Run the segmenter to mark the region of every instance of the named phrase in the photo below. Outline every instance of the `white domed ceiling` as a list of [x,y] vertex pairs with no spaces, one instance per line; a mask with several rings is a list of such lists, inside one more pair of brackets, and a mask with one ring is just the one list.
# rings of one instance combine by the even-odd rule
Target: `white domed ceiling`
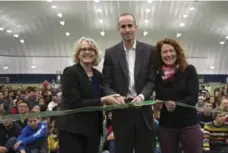
[[[98,44],[102,52],[108,47],[120,41],[120,37],[117,28],[117,19],[120,14],[126,12],[132,13],[136,17],[139,28],[137,39],[154,45],[158,41],[166,37],[170,37],[180,40],[186,50],[188,61],[196,66],[199,73],[204,74],[228,74],[228,20],[227,16],[228,12],[228,2],[222,2],[216,1],[212,2],[200,1],[130,1],[95,1],[22,1],[24,2],[16,1],[0,1],[0,67],[8,67],[0,71],[2,73],[54,73],[73,63],[70,58],[73,43],[82,36],[92,37]],[[98,68],[102,69],[102,63]]]

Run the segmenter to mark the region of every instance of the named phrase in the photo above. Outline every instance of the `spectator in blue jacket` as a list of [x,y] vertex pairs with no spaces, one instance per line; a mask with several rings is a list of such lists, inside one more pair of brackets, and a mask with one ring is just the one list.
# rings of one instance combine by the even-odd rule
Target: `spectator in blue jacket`
[[46,137],[47,139],[48,129],[47,124],[42,122],[39,118],[35,117],[31,118],[28,118],[27,123],[28,125],[24,128],[19,136],[15,145],[14,146],[15,151],[22,153],[43,153],[48,152]]

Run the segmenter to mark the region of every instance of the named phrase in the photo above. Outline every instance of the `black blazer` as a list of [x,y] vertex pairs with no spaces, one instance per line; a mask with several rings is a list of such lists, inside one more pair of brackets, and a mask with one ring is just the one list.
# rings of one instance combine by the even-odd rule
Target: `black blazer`
[[[92,88],[92,84],[83,68],[80,64],[75,64],[75,65],[68,67],[65,68],[62,75],[61,79],[62,93],[62,102],[59,109],[64,110],[75,109],[90,106],[101,106],[101,103],[100,98],[95,98]],[[88,112],[84,113],[78,113],[70,115],[58,117],[57,121],[57,125],[59,130],[65,132],[86,135],[84,136],[89,136],[94,129],[98,127],[99,132],[103,133],[102,132],[103,122],[102,112]],[[102,88],[102,77],[101,73],[97,70],[93,68],[93,74],[98,80]]]
[[[127,96],[128,90],[129,81],[127,64],[125,52],[123,42],[121,42],[110,48],[105,51],[105,57],[103,67],[103,74],[105,78],[104,92],[106,95],[118,93],[122,96]],[[136,50],[135,69],[134,73],[135,79],[135,87],[137,94],[142,94],[145,96],[145,100],[148,100],[154,91],[156,75],[155,63],[156,55],[154,49],[154,47],[148,44],[142,42],[136,41]],[[144,106],[142,112],[143,110],[143,115],[146,122],[151,129],[153,119],[152,116],[152,111],[151,106]],[[113,112],[113,123],[116,118],[121,118],[121,117],[128,114],[122,114]],[[114,117],[118,115],[119,117]]]

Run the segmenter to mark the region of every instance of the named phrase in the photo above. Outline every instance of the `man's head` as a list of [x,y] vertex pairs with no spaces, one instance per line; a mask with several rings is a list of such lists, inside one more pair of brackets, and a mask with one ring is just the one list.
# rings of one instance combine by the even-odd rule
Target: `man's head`
[[218,108],[214,110],[213,109],[213,114],[212,115],[214,119],[217,123],[222,124],[225,122],[225,114],[223,110],[219,108]]
[[[13,122],[12,119],[4,119],[6,120],[2,120],[4,121],[2,122],[5,128],[8,128],[13,127],[11,126]],[[12,113],[9,112],[4,112],[3,115],[8,115]]]
[[126,41],[131,41],[135,40],[135,36],[137,29],[136,21],[135,18],[132,14],[128,13],[122,13],[124,14],[120,15],[118,23],[118,29],[123,40]]
[[18,109],[19,114],[24,114],[29,112],[29,106],[28,102],[23,99],[19,99],[16,104]]
[[206,99],[207,98],[201,95],[199,96],[198,97],[198,102],[199,106],[203,106],[205,102]]
[[204,105],[204,110],[203,108],[204,112],[205,113],[209,114],[210,113],[211,115],[212,109],[212,103],[211,103],[208,101],[206,101]]
[[32,99],[35,95],[35,89],[33,88],[31,88],[29,92],[29,95]]
[[221,103],[221,107],[224,111],[228,112],[228,99],[223,99]]
[[39,117],[31,117],[27,119],[27,123],[29,127],[30,126],[32,129],[36,129],[40,121]]

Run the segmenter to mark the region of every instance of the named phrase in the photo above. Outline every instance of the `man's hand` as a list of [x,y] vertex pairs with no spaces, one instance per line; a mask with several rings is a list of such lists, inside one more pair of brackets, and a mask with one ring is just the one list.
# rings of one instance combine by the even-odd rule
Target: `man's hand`
[[204,148],[203,150],[206,152],[210,151],[210,148]]
[[21,150],[20,153],[26,153],[25,150]]
[[130,102],[139,102],[143,101],[142,97],[141,96],[137,96]]
[[165,106],[168,112],[173,112],[174,111],[176,107],[176,103],[173,101],[167,101],[166,103],[165,101]]
[[14,146],[14,150],[16,151],[19,147],[21,143],[21,141],[18,141]]

